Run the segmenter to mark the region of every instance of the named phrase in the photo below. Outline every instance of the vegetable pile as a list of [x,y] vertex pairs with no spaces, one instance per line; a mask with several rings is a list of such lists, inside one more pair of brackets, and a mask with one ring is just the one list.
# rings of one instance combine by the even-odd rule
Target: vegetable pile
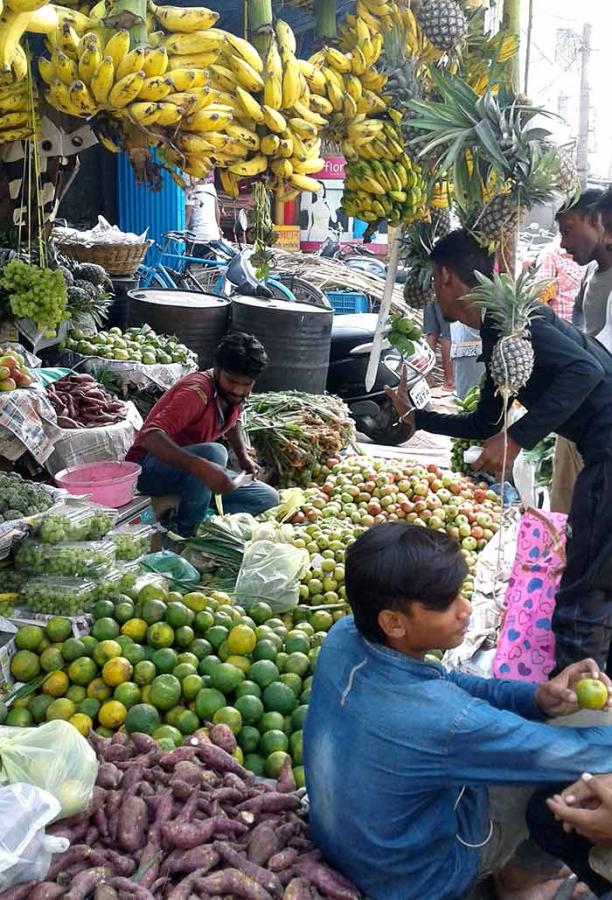
[[108,394],[92,376],[84,373],[71,375],[47,387],[48,396],[57,414],[57,423],[59,427],[66,429],[101,427],[123,421],[126,416],[126,408],[124,403]]
[[53,505],[53,499],[50,493],[43,487],[35,483],[26,481],[15,473],[0,473],[0,523],[15,520],[29,516],[33,516],[46,511]]
[[50,900],[61,896],[69,900],[133,898],[139,900],[187,900],[192,897],[230,896],[247,900],[305,900],[315,895],[345,900],[358,900],[360,894],[344,877],[324,864],[309,837],[305,814],[287,765],[275,785],[254,784],[253,778],[231,755],[236,743],[229,728],[217,725],[187,738],[181,747],[163,752],[152,738],[143,733],[117,734],[109,741],[94,735],[92,740],[100,765],[89,813],[52,824],[47,832],[70,839],[71,846],[65,853],[54,856],[45,881],[20,884],[0,893],[0,900]]
[[30,387],[36,381],[25,364],[24,359],[22,355],[13,351],[9,348],[0,351],[0,392],[6,392]]
[[355,429],[345,404],[337,397],[325,395],[316,395],[293,391],[258,394],[250,398],[245,407],[245,428],[251,439],[260,459],[273,469],[277,483],[281,486],[305,485],[312,480],[318,465],[328,457],[344,449],[355,440]]
[[193,360],[193,355],[175,336],[159,335],[149,327],[145,326],[129,328],[124,334],[117,326],[105,331],[89,334],[80,329],[73,329],[64,345],[66,349],[74,351],[84,356],[97,357],[118,361],[131,361],[148,365],[177,363],[184,365]]

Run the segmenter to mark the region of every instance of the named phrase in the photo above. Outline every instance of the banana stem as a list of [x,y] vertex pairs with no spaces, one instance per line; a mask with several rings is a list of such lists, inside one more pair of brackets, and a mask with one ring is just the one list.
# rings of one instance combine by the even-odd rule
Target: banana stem
[[264,59],[267,56],[273,32],[273,19],[272,4],[271,0],[248,0],[248,21],[251,33],[251,39],[253,44]]
[[335,40],[337,36],[337,21],[336,0],[315,0],[314,8],[315,20],[315,37],[318,42],[324,43]]
[[115,29],[127,28],[130,32],[130,49],[146,45],[148,41],[146,18],[147,12],[147,0],[114,0],[104,22],[107,28]]

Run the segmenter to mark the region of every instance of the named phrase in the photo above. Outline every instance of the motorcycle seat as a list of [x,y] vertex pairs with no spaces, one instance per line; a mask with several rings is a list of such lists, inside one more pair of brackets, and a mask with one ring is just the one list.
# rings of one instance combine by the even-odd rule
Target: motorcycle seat
[[363,314],[351,314],[340,316],[334,316],[332,327],[330,358],[331,362],[346,358],[354,347],[371,342],[374,336],[378,315],[365,313]]

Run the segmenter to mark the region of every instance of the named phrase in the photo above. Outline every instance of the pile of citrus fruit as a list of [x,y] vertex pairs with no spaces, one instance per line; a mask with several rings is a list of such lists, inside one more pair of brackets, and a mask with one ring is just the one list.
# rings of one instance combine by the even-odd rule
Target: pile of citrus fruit
[[256,602],[247,609],[234,605],[225,592],[168,593],[156,584],[150,584],[115,601],[101,600],[94,605],[91,633],[80,638],[72,637],[70,620],[54,616],[44,628],[32,624],[21,628],[15,638],[17,648],[10,665],[15,681],[33,683],[34,691],[11,704],[5,724],[27,727],[56,718],[68,720],[85,736],[92,729],[107,737],[119,729],[149,733],[166,748],[180,744],[185,736],[212,722],[229,725],[238,742],[237,757],[252,771],[275,779],[289,755],[298,784],[303,783],[302,754],[302,728],[309,700],[311,680],[319,647],[331,625],[343,613],[299,608],[279,619],[266,602]]

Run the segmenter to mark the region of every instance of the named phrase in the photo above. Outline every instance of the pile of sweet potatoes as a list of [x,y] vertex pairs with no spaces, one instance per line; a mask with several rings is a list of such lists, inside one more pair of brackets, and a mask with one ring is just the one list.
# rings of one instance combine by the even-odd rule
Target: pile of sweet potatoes
[[302,802],[296,791],[290,766],[285,767],[276,785],[260,783],[231,756],[235,743],[230,729],[223,724],[186,738],[184,745],[172,751],[161,751],[153,739],[144,734],[115,734],[111,740],[91,735],[100,764],[90,810],[86,814],[54,823],[47,831],[70,839],[71,847],[64,853],[53,856],[46,881],[19,884],[0,892],[0,900],[88,900],[222,900],[229,897],[250,900],[315,900],[324,896],[338,900],[358,900],[360,894],[343,876],[326,866],[309,838]]
[[116,423],[126,418],[126,408],[124,403],[108,394],[92,376],[85,373],[81,373],[68,376],[48,386],[47,391],[48,397],[56,412],[59,427],[68,429],[99,427]]

